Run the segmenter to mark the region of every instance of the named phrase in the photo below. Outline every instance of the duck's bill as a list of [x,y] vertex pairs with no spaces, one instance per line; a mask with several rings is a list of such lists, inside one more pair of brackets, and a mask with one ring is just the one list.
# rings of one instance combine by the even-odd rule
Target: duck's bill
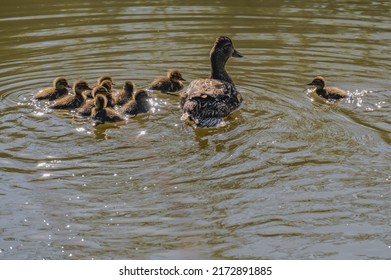
[[235,49],[232,55],[234,57],[243,57],[243,55],[237,51]]
[[313,82],[311,82],[306,85],[312,86],[310,85],[314,85]]

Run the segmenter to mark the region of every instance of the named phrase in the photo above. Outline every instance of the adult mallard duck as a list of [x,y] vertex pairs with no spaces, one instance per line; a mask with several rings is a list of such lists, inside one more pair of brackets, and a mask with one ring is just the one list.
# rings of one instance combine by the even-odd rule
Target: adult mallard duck
[[107,99],[105,95],[101,94],[97,94],[94,98],[94,108],[92,109],[91,118],[93,121],[95,126],[107,122],[115,122],[124,121],[124,118],[118,113],[113,109],[107,107]]
[[179,91],[183,89],[183,82],[181,81],[185,81],[181,74],[178,70],[171,70],[167,72],[166,76],[160,77],[156,79],[152,82],[148,88],[148,90],[153,90],[160,91],[163,93],[168,93],[175,92]]
[[84,98],[82,94],[83,91],[90,89],[87,82],[83,80],[79,80],[74,82],[73,87],[74,94],[65,96],[61,98],[54,101],[54,103],[48,108],[55,109],[75,109],[81,106],[81,105],[84,101]]
[[68,89],[72,88],[68,85],[68,80],[63,77],[57,77],[53,82],[53,86],[42,89],[39,91],[34,95],[33,99],[38,100],[47,100],[51,101],[59,98],[64,96],[68,94]]
[[120,111],[122,113],[128,115],[136,115],[142,113],[146,113],[149,111],[151,104],[150,106],[149,100],[150,96],[148,94],[145,90],[139,90],[134,94],[134,98],[126,103],[127,104],[124,104]]
[[210,53],[211,71],[211,76],[207,79],[197,79],[192,81],[189,85],[180,95],[180,106],[182,111],[182,115],[181,119],[192,123],[197,127],[218,127],[224,125],[224,120],[230,113],[239,108],[242,102],[242,96],[237,90],[234,83],[225,69],[226,62],[231,57],[243,57],[240,53],[236,51],[230,38],[223,36],[219,36],[216,40]]
[[136,90],[136,88],[135,84],[131,81],[126,81],[124,85],[122,90],[117,94],[113,96],[114,102],[116,105],[121,106],[133,99],[133,96]]
[[337,100],[348,97],[348,96],[347,92],[341,89],[334,87],[325,87],[326,83],[325,79],[320,76],[318,76],[313,79],[314,80],[306,85],[315,86],[316,86],[315,92],[320,96],[326,99],[333,100]]

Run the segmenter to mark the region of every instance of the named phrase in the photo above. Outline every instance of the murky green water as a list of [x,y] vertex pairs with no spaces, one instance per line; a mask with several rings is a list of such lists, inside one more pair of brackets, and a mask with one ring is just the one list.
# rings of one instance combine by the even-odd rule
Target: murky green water
[[[391,22],[389,1],[340,1],[321,4],[317,1],[104,1],[11,1],[2,4],[0,15],[0,259],[366,259],[391,259],[391,100],[390,63]],[[76,118],[73,114],[46,110],[43,105],[37,106],[29,101],[37,90],[50,84],[55,76],[64,75],[71,81],[82,78],[93,83],[100,74],[112,74],[118,90],[130,78],[141,88],[171,68],[178,68],[187,81],[209,75],[209,52],[216,36],[229,35],[244,58],[231,58],[227,68],[244,97],[243,106],[229,119],[226,128],[195,130],[182,126],[177,97],[154,93],[154,110],[120,125],[106,125],[94,128],[88,120]],[[335,106],[311,100],[305,85],[317,75],[324,75],[330,83],[352,92],[352,98]]]

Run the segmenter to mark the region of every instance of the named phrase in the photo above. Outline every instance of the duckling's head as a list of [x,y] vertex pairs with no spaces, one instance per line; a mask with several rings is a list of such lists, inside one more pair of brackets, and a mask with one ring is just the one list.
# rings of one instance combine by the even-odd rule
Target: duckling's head
[[101,82],[99,85],[105,87],[109,93],[110,91],[111,93],[113,83],[112,82],[112,81],[107,79],[102,81]]
[[134,98],[136,101],[137,102],[144,101],[150,98],[149,94],[144,90],[140,90],[135,93]]
[[98,85],[102,83],[102,81],[107,80],[111,81],[112,83],[113,84],[114,84],[112,78],[110,76],[104,75],[106,76],[100,76],[97,81],[97,83]]
[[94,98],[94,103],[96,111],[97,110],[101,110],[108,106],[107,105],[108,101],[105,95],[101,94],[97,94]]
[[234,47],[231,39],[225,36],[221,36],[217,38],[216,39],[215,43],[211,51],[211,57],[215,57],[213,56],[220,57],[225,61],[230,57],[244,57],[237,51],[236,51]]
[[69,85],[69,84],[66,78],[62,77],[58,77],[53,81],[53,85],[56,89],[61,90],[68,88],[72,88]]
[[136,88],[135,84],[131,81],[125,81],[125,83],[123,87],[123,90],[127,92],[128,93],[132,93],[135,89]]
[[94,87],[91,94],[94,99],[96,95],[100,94],[106,96],[108,93],[107,89],[105,87],[101,86],[98,86]]
[[325,87],[326,83],[324,78],[320,76],[318,76],[314,78],[313,81],[307,84],[308,85],[316,86],[316,88],[323,89]]
[[86,90],[91,90],[91,89],[86,81],[82,80],[78,80],[74,82],[73,86],[73,90],[76,94],[80,94],[80,96],[82,92]]
[[185,81],[185,80],[182,76],[180,72],[177,70],[171,70],[167,72],[167,76],[170,80],[174,82]]

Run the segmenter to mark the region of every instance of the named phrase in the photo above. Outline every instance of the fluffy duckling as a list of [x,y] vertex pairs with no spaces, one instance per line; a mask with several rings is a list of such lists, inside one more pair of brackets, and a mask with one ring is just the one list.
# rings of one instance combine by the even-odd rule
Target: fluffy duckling
[[183,89],[183,82],[181,82],[186,80],[182,78],[182,77],[181,73],[177,70],[171,70],[167,72],[166,76],[155,79],[150,85],[148,89],[151,90],[155,90],[160,91],[163,93],[167,93],[176,92]]
[[224,120],[230,113],[239,108],[242,102],[242,96],[237,90],[234,83],[225,69],[226,63],[230,57],[243,57],[234,47],[231,39],[225,36],[219,36],[216,40],[210,52],[211,74],[208,79],[197,79],[192,81],[189,85],[180,95],[180,106],[182,111],[182,115],[181,119],[192,123],[197,127],[218,127],[224,125]]
[[87,82],[82,80],[77,80],[79,81],[74,82],[73,87],[74,94],[65,96],[61,98],[54,101],[54,105],[53,103],[49,108],[54,109],[75,109],[81,106],[81,105],[84,101],[84,98],[82,94],[83,91],[90,89]]
[[325,87],[326,83],[325,79],[320,76],[318,76],[313,79],[314,80],[306,85],[315,86],[316,86],[316,88],[315,92],[320,96],[326,99],[333,100],[338,100],[344,98],[348,96],[346,91],[343,90],[335,87]]
[[149,110],[151,106],[149,102],[149,98],[150,98],[148,94],[145,90],[138,90],[134,95],[134,99],[133,99],[129,101],[125,104],[123,106],[121,109],[121,113],[128,115],[136,115],[142,113],[147,113]]
[[68,94],[68,89],[71,88],[68,83],[67,79],[63,77],[57,77],[53,82],[53,86],[42,89],[35,94],[33,98],[33,99],[38,100],[47,100],[51,101],[59,98]]
[[107,96],[108,92],[106,88],[103,86],[97,86],[92,89],[92,98],[90,99],[86,99],[85,101],[80,108],[77,109],[77,114],[81,115],[82,116],[91,116],[92,109],[94,108],[95,104],[95,102],[94,97],[99,94],[101,94],[105,96]]
[[[100,78],[110,78],[110,79],[106,79],[102,80],[99,84],[93,87],[94,88],[98,86],[102,86],[106,88],[109,94],[110,92],[111,94],[113,84],[112,82],[110,77],[104,76]],[[84,99],[92,99],[94,98],[92,94],[92,90],[87,90],[82,93],[84,97]]]
[[136,88],[135,84],[131,81],[126,81],[123,87],[123,88],[118,94],[113,96],[114,102],[116,105],[121,106],[133,99],[134,93],[136,89]]
[[125,119],[113,109],[107,107],[107,99],[105,95],[101,94],[97,94],[94,98],[94,108],[92,109],[91,118],[94,122],[94,126],[108,122],[115,122],[122,121]]

